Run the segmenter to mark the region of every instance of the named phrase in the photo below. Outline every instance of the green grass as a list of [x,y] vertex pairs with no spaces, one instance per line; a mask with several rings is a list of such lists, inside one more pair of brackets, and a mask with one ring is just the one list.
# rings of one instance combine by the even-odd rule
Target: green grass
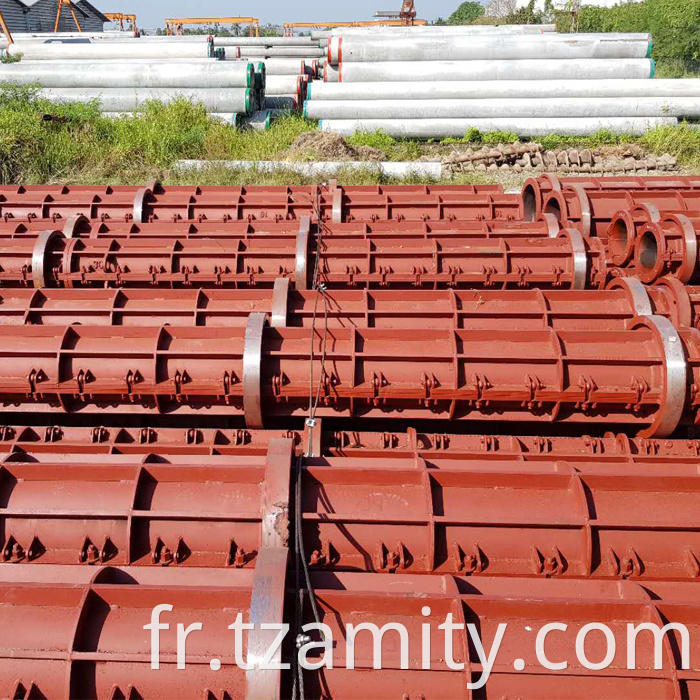
[[656,79],[663,79],[700,78],[700,61],[686,61],[679,59],[664,59],[657,61],[656,70]]
[[19,62],[22,58],[22,53],[16,54],[12,54],[8,55],[3,53],[0,57],[0,64],[10,64]]
[[[281,169],[273,173],[229,168],[218,166],[213,166],[198,170],[175,170],[170,172],[163,182],[172,185],[208,185],[239,186],[254,183],[258,185],[304,185],[317,184],[328,179],[324,177],[311,177],[302,175],[290,169]],[[369,167],[365,169],[340,169],[334,177],[345,185],[408,184],[432,184],[439,181],[412,175],[405,178],[394,178],[381,175]]]
[[415,160],[421,156],[419,144],[415,141],[394,138],[383,130],[379,130],[374,132],[360,131],[347,138],[347,142],[352,146],[357,147],[370,147],[383,151],[387,160],[394,161],[406,161]]
[[204,107],[182,98],[165,105],[157,101],[147,102],[134,118],[109,119],[101,115],[97,103],[54,104],[38,97],[38,87],[8,87],[0,91],[0,182],[23,184],[69,181],[75,183],[103,183],[128,184],[158,175],[173,166],[177,160],[185,158],[218,159],[269,159],[284,153],[299,135],[314,128],[314,124],[298,116],[282,118],[267,132],[234,129],[208,116]]
[[[269,131],[249,131],[232,128],[208,116],[203,106],[182,98],[165,105],[157,101],[147,102],[135,117],[114,120],[101,116],[98,103],[78,104],[54,104],[39,97],[37,86],[0,89],[0,184],[37,184],[57,182],[80,184],[138,184],[157,176],[166,182],[189,184],[306,184],[316,181],[288,171],[269,173],[220,169],[184,173],[172,170],[179,159],[227,160],[283,160],[289,158],[289,148],[300,135],[317,128],[315,123],[298,116],[288,116],[276,122]],[[700,168],[700,131],[685,124],[676,127],[659,127],[639,138],[602,131],[588,138],[552,136],[537,140],[546,148],[595,148],[625,144],[636,144],[655,154],[670,153],[686,168]],[[347,139],[352,146],[378,148],[387,160],[415,160],[433,147],[416,141],[397,139],[382,131],[372,133],[360,132]],[[446,139],[440,143],[471,143],[476,147],[486,144],[509,143],[517,140],[515,134],[499,132],[483,133],[472,129],[463,139]],[[342,172],[340,176],[347,184],[373,184],[399,182],[382,178],[370,170]],[[294,154],[300,160],[310,154]]]

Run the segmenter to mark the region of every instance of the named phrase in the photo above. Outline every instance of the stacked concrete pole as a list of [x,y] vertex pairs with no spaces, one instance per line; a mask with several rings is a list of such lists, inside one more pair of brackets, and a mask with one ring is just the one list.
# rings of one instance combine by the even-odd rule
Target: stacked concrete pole
[[635,135],[661,124],[676,124],[678,119],[700,117],[700,90],[694,81],[651,81],[655,73],[651,37],[646,34],[582,34],[526,33],[520,29],[494,28],[462,32],[450,27],[407,28],[393,35],[384,30],[333,33],[328,39],[323,84],[313,84],[308,91],[305,115],[320,122],[321,129],[346,134],[361,130],[381,129],[396,137],[427,138],[462,137],[471,127],[486,131],[507,130],[524,137],[558,133],[584,136],[602,128]]
[[321,62],[327,54],[326,42],[306,37],[214,37],[214,47],[223,47],[227,54],[227,61],[245,60],[258,61],[265,65],[266,73],[271,78],[267,81],[265,110],[296,110],[302,108],[306,95],[306,82],[322,75]]
[[265,65],[261,62],[223,62],[225,48],[214,48],[210,36],[195,37],[190,41],[151,41],[144,39],[94,40],[90,38],[78,43],[64,43],[33,36],[3,50],[6,56],[22,56],[19,62],[0,65],[0,85],[17,84],[21,85],[38,84],[42,89],[39,95],[53,102],[82,102],[96,100],[104,114],[130,115],[139,112],[145,101],[156,99],[167,103],[182,96],[204,105],[208,113],[230,124],[244,123],[244,119],[265,108]]

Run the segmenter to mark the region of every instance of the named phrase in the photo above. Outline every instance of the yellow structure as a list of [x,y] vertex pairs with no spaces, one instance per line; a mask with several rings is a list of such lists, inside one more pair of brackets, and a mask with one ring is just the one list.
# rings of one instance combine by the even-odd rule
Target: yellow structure
[[249,24],[249,36],[259,36],[259,19],[251,17],[216,17],[214,18],[169,18],[165,20],[165,26],[168,35],[183,35],[185,26],[198,25]]
[[59,26],[61,14],[63,7],[68,7],[71,14],[77,30],[80,33],[82,33],[82,29],[77,18],[74,7],[71,0],[58,0],[57,7],[57,11],[54,28],[54,33],[57,33],[59,30]]
[[13,39],[10,31],[0,11],[0,28],[4,34],[7,40],[8,45],[13,43]]
[[427,20],[413,20],[408,24],[402,20],[398,19],[396,20],[386,20],[334,22],[313,22],[285,23],[283,26],[285,36],[292,36],[295,29],[320,29],[342,27],[366,27],[385,26],[389,27],[396,26],[422,26],[427,25]]
[[120,31],[125,31],[125,22],[130,23],[130,29],[135,32],[137,28],[136,18],[136,14],[112,13],[104,12],[104,16],[108,18],[111,22],[118,23]]

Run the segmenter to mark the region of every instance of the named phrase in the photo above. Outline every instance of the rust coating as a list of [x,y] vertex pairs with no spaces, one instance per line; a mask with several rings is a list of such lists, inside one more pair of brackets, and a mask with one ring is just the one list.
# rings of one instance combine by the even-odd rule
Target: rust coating
[[[576,330],[424,330],[369,328],[328,329],[327,335],[307,328],[265,328],[261,342],[260,384],[248,385],[244,373],[247,329],[239,327],[0,326],[0,349],[6,361],[0,366],[0,399],[6,407],[17,403],[43,411],[98,413],[213,413],[217,415],[245,416],[244,396],[260,387],[262,416],[292,417],[305,415],[308,408],[310,351],[313,342],[314,375],[321,378],[319,416],[379,418],[527,421],[549,424],[563,421],[635,425],[651,434],[666,434],[667,416],[684,409],[689,420],[700,397],[669,373],[674,362],[669,349],[681,348],[688,356],[688,377],[697,382],[700,331],[676,331],[665,317],[649,316],[630,321],[630,330],[608,331]],[[324,339],[328,347],[325,365],[320,366]]]
[[283,221],[299,219],[306,214],[322,221],[344,222],[386,220],[522,220],[522,198],[517,195],[504,195],[500,186],[429,185],[425,186],[365,186],[343,187],[338,186],[282,187],[211,187],[163,186],[151,182],[148,187],[7,186],[0,188],[0,218],[19,221],[36,219],[57,220],[79,215],[96,220],[112,220],[128,222],[209,220],[220,221]]
[[[655,314],[667,317],[676,327],[700,325],[700,288],[666,283],[647,288],[632,277],[614,278],[605,290],[411,290],[331,290],[324,293],[328,303],[328,328],[388,328],[495,330],[508,329],[603,330],[624,330],[634,316]],[[263,313],[271,317],[271,326],[309,328],[313,323],[314,310],[319,304],[319,292],[290,289],[288,278],[279,278],[272,289],[163,289],[156,292],[149,289],[31,289],[13,288],[0,290],[0,326],[24,325],[55,326],[79,324],[101,326],[145,327],[152,326],[245,327],[250,313]]]
[[586,192],[601,191],[607,191],[615,193],[634,192],[641,190],[700,190],[700,177],[666,176],[641,177],[629,176],[597,178],[593,177],[561,178],[551,173],[528,179],[523,187],[522,194],[524,202],[525,220],[535,220],[543,211],[545,202],[551,194],[560,193],[566,188],[572,185],[582,187]]
[[[330,288],[376,288],[387,287],[412,288],[521,288],[538,287],[583,289],[603,286],[607,277],[606,254],[600,240],[584,240],[576,229],[566,229],[556,238],[462,238],[455,236],[424,238],[374,239],[370,236],[340,238],[330,237],[307,239],[305,229],[298,236],[269,236],[226,242],[213,239],[170,239],[166,245],[155,239],[67,239],[61,234],[5,240],[0,249],[0,286],[125,287],[272,287],[279,277],[288,277],[301,289],[308,288],[315,265],[307,264],[318,257],[318,282]],[[41,281],[33,271],[41,266]]]

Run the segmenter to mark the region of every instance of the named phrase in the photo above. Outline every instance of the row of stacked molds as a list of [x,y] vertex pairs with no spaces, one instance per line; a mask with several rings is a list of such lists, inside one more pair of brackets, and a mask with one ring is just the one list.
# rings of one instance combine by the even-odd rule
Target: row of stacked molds
[[[316,593],[319,618],[331,628],[334,641],[334,668],[304,672],[306,697],[377,698],[412,692],[438,698],[470,697],[464,682],[478,682],[483,668],[464,630],[455,636],[454,661],[467,663],[463,671],[449,669],[440,650],[442,635],[437,628],[451,611],[455,621],[476,624],[488,651],[500,623],[509,625],[486,692],[509,693],[516,686],[521,697],[582,697],[594,691],[609,696],[673,696],[674,688],[684,687],[683,697],[693,697],[700,675],[696,662],[682,671],[679,632],[671,631],[662,649],[663,668],[653,671],[654,645],[638,644],[637,671],[627,671],[623,655],[606,670],[593,673],[574,662],[561,674],[542,668],[534,655],[534,635],[553,619],[569,625],[547,648],[550,660],[574,659],[574,638],[589,619],[601,621],[624,639],[627,623],[676,622],[697,633],[696,587],[700,568],[693,514],[697,509],[697,442],[631,441],[625,437],[547,439],[407,434],[368,435],[353,433],[318,433],[319,454],[303,464],[302,520],[310,582]],[[8,633],[0,644],[0,686],[7,697],[86,698],[290,697],[293,671],[241,671],[235,664],[233,633],[226,628],[241,614],[246,621],[291,622],[295,614],[295,584],[287,572],[287,496],[294,457],[310,447],[301,433],[218,431],[193,436],[191,431],[153,430],[146,445],[139,430],[103,431],[98,438],[88,429],[6,428],[1,437],[9,449],[0,479],[6,498],[3,526],[9,540],[0,586],[0,618]],[[431,670],[423,669],[419,650],[402,670],[397,645],[385,645],[382,669],[372,670],[372,645],[357,641],[355,670],[350,670],[342,627],[368,619],[378,624],[403,621],[413,644],[420,644],[422,623],[431,625]],[[161,612],[160,670],[150,669],[151,609],[165,602],[174,610]],[[186,670],[177,671],[176,624],[204,623],[189,640]],[[273,641],[262,633],[244,634],[242,656],[249,659]],[[591,635],[587,648],[588,659],[598,659],[606,648]],[[123,445],[129,454],[105,454],[105,445]],[[371,681],[374,691],[359,691],[357,676]],[[293,644],[281,648],[276,660],[290,660]],[[229,454],[214,456],[203,451],[206,442],[216,452],[221,445]],[[524,659],[523,671],[512,670],[515,658]],[[313,620],[307,604],[304,622]]]
[[[623,220],[637,227],[658,211],[658,224],[695,206],[700,180],[688,179],[558,181],[547,176],[528,183],[524,196],[503,194],[497,187],[411,187],[169,188],[154,182],[143,188],[0,188],[0,400],[5,416],[0,432],[0,625],[11,631],[0,643],[0,698],[207,698],[290,698],[330,698],[589,697],[696,697],[700,668],[694,660],[684,669],[683,637],[674,629],[659,643],[664,667],[656,670],[653,638],[639,638],[636,670],[626,668],[623,643],[628,623],[680,623],[696,634],[700,539],[697,531],[700,385],[699,293],[666,255],[663,279],[654,285],[622,255]],[[247,623],[288,623],[292,630],[274,658],[292,666],[272,672],[237,668],[233,625],[239,613]],[[484,691],[475,689],[485,665],[465,631],[455,636],[454,658],[464,669],[450,670],[438,628],[448,615],[479,630],[488,651],[502,622],[510,625]],[[335,667],[298,673],[294,660],[302,623],[317,618],[331,627]],[[593,672],[575,659],[575,637],[588,622],[606,623],[620,639],[609,668]],[[411,636],[408,668],[401,668],[399,638],[384,637],[382,669],[373,669],[371,636],[358,637],[353,671],[345,625],[402,622]],[[240,639],[242,660],[261,659],[278,633],[257,628]],[[548,658],[570,664],[556,673],[535,659],[536,634],[551,621],[569,625],[548,638]],[[176,608],[161,613],[161,669],[151,670],[151,610],[164,603]],[[204,624],[190,634],[185,670],[177,670],[177,625]],[[424,668],[419,637],[425,624],[431,625],[431,669]],[[605,656],[604,637],[590,634],[585,651],[592,662]]]

